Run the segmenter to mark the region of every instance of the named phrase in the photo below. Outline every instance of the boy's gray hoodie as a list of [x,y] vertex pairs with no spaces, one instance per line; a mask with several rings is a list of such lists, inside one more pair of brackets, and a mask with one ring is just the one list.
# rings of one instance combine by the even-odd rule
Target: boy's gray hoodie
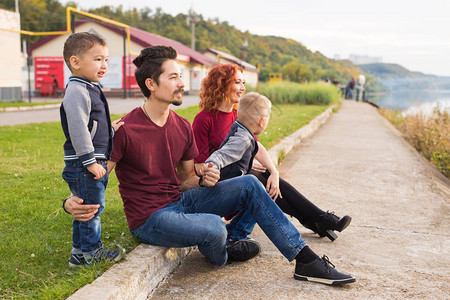
[[99,86],[94,84],[80,77],[71,76],[67,85],[65,95],[60,108],[61,123],[66,139],[64,146],[64,161],[75,160],[79,160],[86,166],[96,163],[96,159],[100,159],[109,160],[112,149],[112,138],[114,133],[112,128],[108,104],[104,95]]

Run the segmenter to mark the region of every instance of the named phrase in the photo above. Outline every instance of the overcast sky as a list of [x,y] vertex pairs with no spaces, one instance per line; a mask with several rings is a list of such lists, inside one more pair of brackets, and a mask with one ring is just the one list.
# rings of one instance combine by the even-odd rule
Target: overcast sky
[[[198,0],[75,0],[81,10],[107,5],[116,6],[122,5],[123,9],[149,7],[153,10],[160,6],[164,12],[174,15],[181,13],[187,14],[191,6],[198,13],[203,15],[204,19],[217,18],[230,24],[243,31],[247,30],[254,34],[280,36],[293,39],[300,42],[312,51],[318,51],[331,58],[338,56],[343,59],[352,54],[381,57],[384,63],[397,63],[412,71],[416,71],[443,76],[450,76],[450,0],[374,0],[370,1],[358,0],[321,0],[317,1],[305,0],[230,0],[224,1]],[[61,0],[65,4],[67,0]]]

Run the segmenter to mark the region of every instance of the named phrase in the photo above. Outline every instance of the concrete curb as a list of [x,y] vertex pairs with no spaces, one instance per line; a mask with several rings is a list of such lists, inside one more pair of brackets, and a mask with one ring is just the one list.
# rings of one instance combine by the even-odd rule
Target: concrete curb
[[87,285],[80,289],[68,298],[70,300],[77,300],[94,299],[98,300],[105,299],[146,299],[162,280],[172,272],[190,252],[191,248],[169,248],[140,244],[131,252],[127,256],[125,260],[114,265],[101,276],[92,283]]
[[47,104],[49,105],[44,105],[28,106],[10,107],[6,107],[0,108],[0,112],[6,112],[25,111],[37,110],[50,109],[58,108],[62,105],[60,104]]
[[[97,299],[95,300],[112,299],[148,299],[152,292],[164,278],[172,272],[190,252],[191,248],[168,248],[141,244],[128,254],[125,260],[119,263],[114,265],[92,283],[87,285],[80,289],[68,298],[68,300]],[[315,118],[309,123],[281,141],[280,143],[270,149],[269,153],[275,164],[278,164],[279,153],[284,152],[285,156],[290,151],[304,139],[308,137],[316,131],[327,120],[335,106],[330,106],[327,110]]]

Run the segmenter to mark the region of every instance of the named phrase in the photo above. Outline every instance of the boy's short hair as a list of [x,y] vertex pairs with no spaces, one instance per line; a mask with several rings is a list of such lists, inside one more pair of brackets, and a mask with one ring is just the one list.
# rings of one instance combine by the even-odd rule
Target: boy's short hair
[[251,121],[257,124],[261,118],[268,117],[270,116],[271,108],[271,101],[267,97],[255,92],[251,92],[244,95],[239,101],[237,113],[237,118],[243,120]]
[[102,46],[106,46],[107,44],[105,40],[97,34],[86,32],[77,32],[79,33],[74,33],[69,36],[65,42],[63,50],[63,55],[65,62],[70,70],[72,70],[70,63],[70,57],[75,56],[81,57],[82,55],[97,44]]
[[135,74],[136,81],[145,97],[148,98],[152,94],[145,84],[146,79],[149,78],[153,80],[157,84],[159,84],[159,77],[163,72],[162,68],[162,64],[167,60],[175,60],[177,56],[177,51],[173,48],[169,46],[154,46],[143,49],[138,57],[136,57],[133,61],[137,68]]

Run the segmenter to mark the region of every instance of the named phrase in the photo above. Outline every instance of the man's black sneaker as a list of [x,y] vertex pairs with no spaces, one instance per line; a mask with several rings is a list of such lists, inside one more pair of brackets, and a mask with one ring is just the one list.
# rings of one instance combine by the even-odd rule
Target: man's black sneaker
[[256,256],[260,253],[260,246],[257,242],[252,239],[247,239],[243,240],[238,240],[227,244],[228,261],[239,261],[241,262],[246,261]]
[[84,258],[83,254],[71,254],[71,256],[68,261],[69,263],[69,267],[77,267],[82,265],[86,265],[87,263],[85,259]]
[[309,281],[321,283],[331,285],[337,285],[356,282],[356,279],[350,275],[340,272],[336,270],[334,265],[329,261],[328,257],[324,255],[322,258],[318,258],[312,262],[307,264],[302,264],[298,260],[296,264],[294,278],[298,280]]
[[85,258],[87,264],[94,264],[102,261],[113,262],[120,260],[122,251],[119,249],[113,251],[109,250],[99,249],[96,253],[89,258],[87,259]]

